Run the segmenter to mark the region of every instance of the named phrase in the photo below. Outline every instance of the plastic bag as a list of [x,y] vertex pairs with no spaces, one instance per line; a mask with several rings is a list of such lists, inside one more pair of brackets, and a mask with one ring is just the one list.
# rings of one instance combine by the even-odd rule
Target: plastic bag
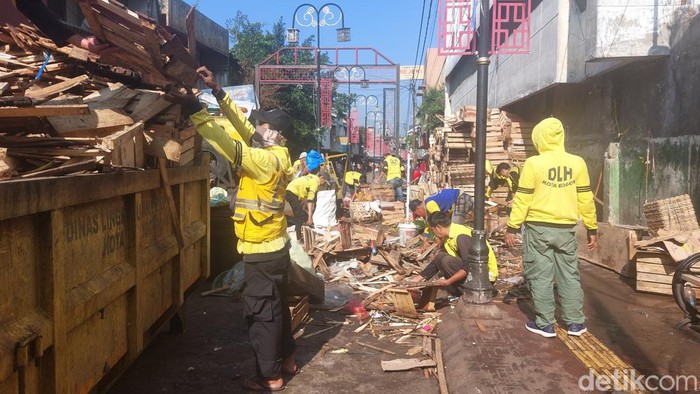
[[304,250],[300,243],[296,240],[290,240],[291,245],[290,252],[290,257],[292,261],[314,275],[316,274],[312,261],[309,256]]
[[214,280],[212,284],[212,290],[217,289],[224,287],[228,287],[228,289],[224,292],[229,295],[233,293],[242,289],[244,282],[244,265],[242,262],[234,265],[234,267],[228,270],[223,272],[217,276]]
[[330,308],[335,308],[343,306],[347,304],[353,296],[353,289],[349,286],[344,284],[338,283],[329,283],[325,285],[324,294],[324,306]]
[[228,197],[228,194],[226,190],[220,187],[215,187],[210,189],[210,207],[227,206],[229,205],[230,201]]

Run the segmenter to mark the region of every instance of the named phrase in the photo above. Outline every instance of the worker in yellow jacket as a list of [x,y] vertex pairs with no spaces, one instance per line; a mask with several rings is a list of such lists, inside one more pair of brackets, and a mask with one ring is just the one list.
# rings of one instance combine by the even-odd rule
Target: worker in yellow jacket
[[[296,235],[298,240],[302,241],[302,236],[301,225],[313,225],[313,216],[315,209],[315,205],[316,195],[320,186],[324,181],[318,176],[321,164],[324,162],[323,156],[315,150],[311,150],[306,157],[306,167],[309,173],[290,182],[286,189],[285,198],[292,208],[293,216],[289,218],[289,222],[295,226]],[[304,210],[304,201],[306,204],[307,211]]]
[[356,188],[358,186],[361,184],[364,178],[364,174],[353,170],[349,170],[351,171],[347,171],[344,177],[344,181],[349,189],[350,195],[355,194]]
[[403,178],[402,176],[405,170],[404,166],[402,164],[400,159],[394,156],[390,152],[386,152],[384,158],[383,167],[383,171],[386,175],[386,181],[391,184],[395,191],[395,197],[396,201],[404,202],[403,195],[402,184]]
[[556,306],[553,291],[553,283],[555,279],[562,309],[562,318],[567,325],[569,335],[579,336],[587,331],[583,311],[583,292],[581,288],[577,254],[577,241],[575,227],[580,217],[588,233],[588,249],[594,249],[597,245],[597,228],[596,213],[587,166],[581,157],[567,153],[564,148],[564,127],[557,118],[547,118],[535,126],[531,138],[539,154],[527,159],[523,167],[518,189],[514,199],[513,210],[508,221],[505,242],[511,248],[515,243],[515,236],[524,224],[523,245],[523,271],[532,295],[536,313],[536,320],[526,324],[527,330],[545,337],[556,337],[554,327]]
[[506,186],[508,189],[508,193],[506,199],[506,213],[511,214],[513,196],[517,190],[520,176],[520,169],[516,166],[512,166],[505,162],[500,163],[494,168],[490,161],[486,159],[486,173],[489,174],[489,183],[488,183],[485,195],[487,199],[490,199],[494,190],[501,186]]
[[[429,214],[428,219],[428,224],[435,236],[441,239],[443,248],[418,276],[410,279],[416,281],[429,279],[439,273],[445,278],[436,281],[436,285],[443,286],[451,295],[460,296],[465,292],[464,284],[468,275],[468,255],[472,240],[472,228],[454,223],[449,213],[439,211]],[[497,260],[493,250],[487,240],[489,280],[493,283],[498,276]]]
[[284,213],[284,198],[286,186],[291,177],[291,163],[287,149],[281,145],[283,138],[280,132],[289,132],[291,128],[291,118],[281,110],[264,111],[253,111],[250,115],[258,121],[258,127],[253,126],[228,95],[215,81],[211,72],[204,67],[200,67],[197,72],[219,102],[220,107],[233,126],[231,130],[224,130],[199,104],[191,93],[187,95],[169,94],[168,99],[181,104],[200,134],[239,171],[240,182],[236,196],[233,220],[235,232],[239,239],[237,249],[243,256],[245,286],[242,292],[244,315],[247,321],[250,339],[256,358],[256,375],[243,382],[245,389],[259,391],[277,391],[284,387],[283,373],[295,374],[298,368],[293,358],[295,345],[291,330],[291,318],[286,299],[287,276],[290,268],[289,241],[286,231],[287,224]]
[[294,161],[293,166],[294,177],[296,178],[305,175],[308,171],[306,167],[306,162],[307,152],[302,152],[297,160]]

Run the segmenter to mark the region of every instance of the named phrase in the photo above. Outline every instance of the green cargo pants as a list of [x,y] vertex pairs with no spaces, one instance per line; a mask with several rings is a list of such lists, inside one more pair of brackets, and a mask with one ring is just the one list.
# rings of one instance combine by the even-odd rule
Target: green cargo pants
[[555,322],[555,301],[552,282],[556,280],[558,293],[562,310],[562,318],[566,324],[583,324],[585,320],[583,312],[583,291],[580,284],[580,275],[578,266],[576,233],[573,228],[558,228],[526,223],[523,239],[523,269],[534,303],[536,315],[536,324],[540,327],[544,327]]

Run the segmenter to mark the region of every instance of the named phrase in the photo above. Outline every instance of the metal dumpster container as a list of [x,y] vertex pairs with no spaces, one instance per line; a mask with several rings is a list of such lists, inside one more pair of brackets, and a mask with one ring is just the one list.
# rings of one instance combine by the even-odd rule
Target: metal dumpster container
[[[0,182],[0,354],[0,393],[82,393],[105,390],[136,358],[165,322],[176,316],[183,303],[186,291],[199,279],[209,275],[209,254],[208,160],[201,160],[197,166],[167,169],[173,200],[169,200],[158,170],[152,170]],[[174,222],[182,232],[182,244],[177,240]]]

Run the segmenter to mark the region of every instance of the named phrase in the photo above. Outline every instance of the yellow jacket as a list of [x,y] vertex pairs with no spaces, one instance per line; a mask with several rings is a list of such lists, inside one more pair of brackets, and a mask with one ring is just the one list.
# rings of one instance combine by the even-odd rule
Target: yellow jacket
[[[486,198],[490,198],[494,190],[500,185],[507,185],[509,192],[516,193],[519,182],[520,169],[516,166],[511,166],[509,170],[507,176],[503,176],[498,173],[495,168],[491,166],[492,170],[489,173],[491,180],[487,186],[485,194]],[[486,167],[488,168],[490,164],[487,159],[487,163]]]
[[404,170],[404,166],[402,165],[400,160],[392,155],[388,155],[384,160],[384,165],[383,167],[387,174],[386,179],[388,181],[397,178],[402,178],[402,174]]
[[355,186],[356,182],[358,184],[360,183],[360,179],[362,175],[360,172],[354,171],[347,171],[344,177],[344,180],[347,185],[351,186]]
[[296,195],[301,200],[306,199],[310,201],[314,200],[318,191],[320,184],[320,180],[318,175],[312,174],[308,174],[295,179],[289,183],[286,189]]
[[[459,251],[457,243],[457,237],[460,235],[466,235],[472,238],[472,229],[466,226],[453,223],[450,226],[450,231],[448,237],[443,244],[447,252],[452,256],[462,258],[459,254]],[[488,261],[489,279],[491,282],[495,281],[498,276],[499,272],[498,273],[497,259],[493,250],[487,239],[486,243],[488,250]]]
[[236,235],[240,238],[237,246],[239,253],[245,255],[276,252],[284,249],[288,240],[286,229],[287,225],[284,213],[284,191],[291,176],[291,162],[287,149],[280,146],[274,146],[264,149],[251,147],[251,138],[255,129],[227,95],[219,103],[222,110],[230,122],[232,127],[227,129],[218,124],[206,110],[201,110],[190,117],[198,132],[211,143],[213,147],[238,169],[241,179],[236,200],[236,209],[233,216]]
[[581,157],[565,152],[564,145],[564,130],[560,121],[554,118],[547,118],[533,128],[532,139],[539,155],[528,158],[523,167],[517,192],[514,199],[513,208],[508,224],[508,232],[516,233],[524,222],[542,223],[569,227],[575,225],[580,217],[591,234],[597,230],[596,212],[586,164]]

